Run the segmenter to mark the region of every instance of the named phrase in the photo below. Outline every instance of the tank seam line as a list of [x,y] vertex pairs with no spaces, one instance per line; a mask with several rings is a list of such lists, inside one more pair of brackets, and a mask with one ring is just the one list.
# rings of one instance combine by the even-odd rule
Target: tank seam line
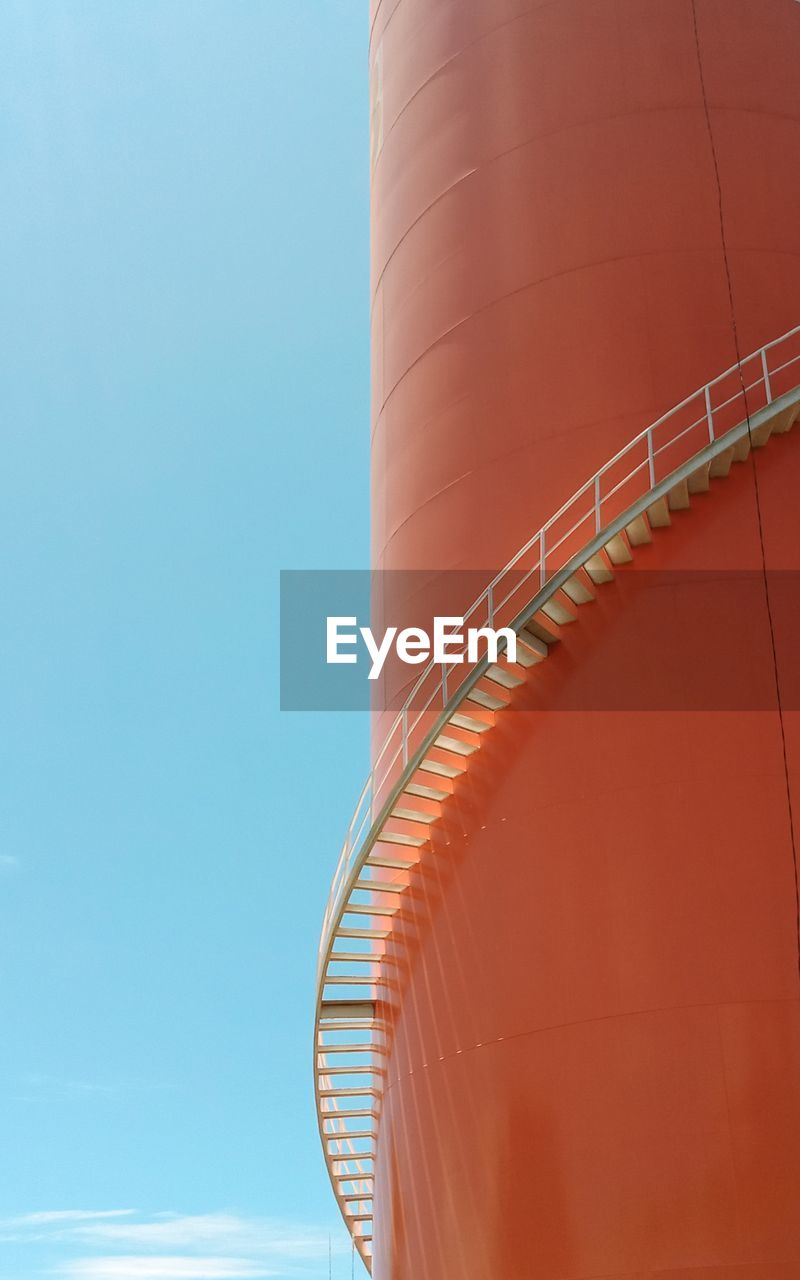
[[[388,139],[394,128],[417,97],[449,66],[463,57],[469,51],[495,35],[529,16],[550,6],[546,3],[531,6],[515,16],[488,29],[453,52],[432,72],[423,80],[405,101],[391,122],[385,135],[384,142]],[[398,8],[402,0],[398,0]]]
[[[589,120],[588,118],[556,129],[542,131],[502,151],[473,167],[438,194],[413,219],[405,229],[383,265],[373,285],[373,293],[377,294],[385,275],[395,256],[407,238],[417,226],[448,194],[469,177],[490,168],[497,162],[542,140],[558,136],[594,124],[600,124],[647,115],[671,112],[702,113],[702,104],[695,106],[685,105],[641,108],[634,111],[615,112]],[[734,107],[717,106],[713,111],[786,120],[800,125],[800,118],[780,112],[744,110]],[[392,129],[392,124],[381,149],[382,154]],[[373,311],[375,303],[373,298],[370,315]]]
[[387,1093],[403,1081],[408,1080],[431,1065],[437,1065],[497,1045],[552,1032],[619,1020],[643,1017],[656,1014],[707,1009],[719,1010],[724,1008],[757,1007],[768,1005],[800,1005],[800,996],[786,996],[750,1000],[694,1003],[651,1007],[548,1025],[493,1038],[436,1058],[400,1075],[386,1086]]
[[[490,301],[461,318],[440,334],[411,362],[393,385],[380,406],[376,419],[383,413],[392,397],[408,375],[430,352],[477,316],[485,314],[508,299],[519,296],[532,289],[555,280],[608,265],[627,262],[638,263],[649,258],[669,255],[676,250],[647,250],[636,254],[621,254],[590,261],[532,280]],[[693,253],[719,255],[719,249],[709,246],[688,251]],[[800,250],[775,250],[779,256],[800,257]],[[764,251],[756,247],[734,248],[733,253],[755,253]]]
[[[430,495],[394,528],[385,542],[384,551],[389,547],[392,541],[412,519],[449,489],[476,474],[475,467],[471,468],[439,488],[436,492]],[[556,433],[551,433],[534,442],[521,444],[494,456],[484,461],[484,467],[491,467],[527,450],[540,447],[541,443],[560,439]],[[578,432],[590,431],[597,426],[597,422],[593,421],[583,424],[574,430]],[[634,417],[638,421],[647,415],[636,410],[624,415]],[[609,422],[615,419],[599,419],[598,422]]]
[[[486,32],[472,40],[453,56],[457,57],[462,52],[487,38],[496,32],[521,20],[540,10],[543,10],[561,1],[559,0],[540,0],[513,17],[490,28]],[[374,34],[383,1],[381,0],[369,33],[369,53],[371,57]],[[394,16],[400,7],[402,0],[398,1],[388,18],[381,35],[382,39]],[[457,8],[457,0],[451,0],[451,8]]]

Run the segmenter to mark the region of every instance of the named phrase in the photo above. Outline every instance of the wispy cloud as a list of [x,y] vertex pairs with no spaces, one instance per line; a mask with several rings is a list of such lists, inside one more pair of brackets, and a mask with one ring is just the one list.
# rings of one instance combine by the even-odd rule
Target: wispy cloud
[[14,1096],[17,1100],[35,1103],[46,1103],[61,1101],[77,1104],[106,1104],[134,1093],[169,1090],[170,1085],[154,1081],[127,1079],[107,1080],[63,1077],[37,1072],[24,1075],[20,1080],[20,1092]]
[[111,1083],[93,1080],[71,1079],[53,1076],[41,1073],[30,1073],[23,1078],[24,1087],[34,1093],[44,1096],[72,1099],[95,1097],[112,1097],[119,1091],[119,1086]]
[[264,1265],[251,1261],[233,1258],[213,1257],[208,1258],[167,1256],[161,1257],[112,1256],[77,1259],[59,1273],[71,1280],[252,1280],[277,1275],[275,1271],[265,1269]]
[[74,1236],[78,1239],[100,1245],[144,1249],[186,1249],[268,1255],[274,1257],[298,1259],[318,1259],[327,1251],[327,1231],[305,1227],[301,1228],[266,1219],[248,1218],[232,1213],[212,1213],[203,1215],[160,1214],[143,1221],[105,1222],[96,1221],[75,1225]]
[[0,1243],[31,1243],[50,1240],[70,1240],[78,1226],[134,1215],[135,1210],[129,1209],[97,1210],[76,1208],[74,1209],[44,1210],[0,1218]]
[[[43,1243],[60,1250],[64,1260],[51,1268],[50,1274],[66,1280],[259,1280],[263,1277],[306,1277],[319,1272],[328,1255],[329,1235],[327,1228],[286,1223],[275,1219],[244,1216],[231,1211],[185,1216],[174,1212],[143,1215],[131,1209],[75,1209],[40,1210],[0,1220],[0,1241]],[[344,1249],[343,1242],[333,1250],[338,1253]]]
[[61,1210],[49,1210],[29,1213],[15,1217],[11,1219],[0,1220],[0,1228],[7,1223],[12,1223],[17,1229],[29,1226],[90,1222],[125,1217],[134,1214],[134,1209],[97,1210],[75,1209],[63,1209]]

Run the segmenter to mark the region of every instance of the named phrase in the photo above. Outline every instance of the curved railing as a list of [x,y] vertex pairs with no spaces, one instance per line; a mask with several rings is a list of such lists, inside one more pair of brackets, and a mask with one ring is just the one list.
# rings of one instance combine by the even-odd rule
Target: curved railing
[[[571,559],[580,542],[587,543],[639,495],[655,488],[659,479],[669,475],[704,446],[726,434],[738,422],[772,402],[781,392],[783,374],[800,362],[800,330],[798,326],[714,379],[644,430],[589,479],[508,562],[466,612],[463,620],[471,626],[507,626],[513,613],[512,600],[521,599],[527,583],[537,578],[541,587]],[[429,663],[417,680],[379,750],[352,817],[332,883],[320,941],[318,976],[326,953],[334,919],[346,895],[349,880],[396,777],[407,766],[430,723],[430,710],[445,707],[455,690],[455,675],[461,686],[478,665]],[[798,349],[786,360],[774,357],[790,345]],[[714,395],[728,384],[734,389],[719,402]],[[748,370],[755,365],[759,375],[748,383]]]
[[[800,325],[725,371],[645,429],[590,478],[534,535],[490,582],[463,616],[469,627],[510,627],[518,631],[592,555],[698,465],[756,428],[800,382],[800,329]],[[336,1087],[335,1071],[347,1076],[348,1068],[331,1066],[336,1048],[355,1056],[356,1050],[324,1042],[325,988],[338,981],[354,988],[375,987],[374,967],[363,976],[331,976],[331,964],[347,957],[333,949],[338,936],[353,933],[340,927],[348,910],[369,914],[363,900],[352,906],[366,886],[360,878],[369,856],[408,781],[452,715],[489,666],[487,658],[470,663],[464,651],[461,661],[445,666],[431,662],[417,679],[380,748],[350,823],[334,876],[324,917],[318,957],[314,1070],[320,1131],[337,1199],[357,1241],[369,1241],[352,1224],[371,1218],[371,1212],[352,1213],[371,1199],[372,1172],[363,1167],[373,1157],[355,1140],[368,1134],[354,1131],[341,1116],[370,1115],[368,1127],[376,1122],[374,1100],[380,1092],[375,1083],[380,1073],[373,1060],[382,1047],[378,1040],[359,1047],[372,1063],[361,1057],[349,1069],[350,1077],[371,1073],[371,1086]],[[339,1110],[342,1098],[370,1095],[370,1106],[349,1112]],[[367,1029],[368,1019],[359,1016],[358,997],[353,998],[351,1026]],[[347,958],[361,964],[377,958],[365,951]],[[343,1178],[355,1189],[348,1195],[342,1191]],[[345,1162],[347,1172],[337,1172],[333,1166]],[[366,1262],[370,1249],[359,1245]]]

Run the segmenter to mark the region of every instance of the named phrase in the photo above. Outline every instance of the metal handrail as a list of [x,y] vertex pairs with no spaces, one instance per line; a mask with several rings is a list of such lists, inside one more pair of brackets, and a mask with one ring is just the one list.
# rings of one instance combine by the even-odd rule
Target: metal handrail
[[[664,414],[635,437],[586,481],[538,531],[526,542],[492,580],[464,614],[465,622],[486,607],[486,626],[494,626],[520,587],[538,573],[541,589],[572,559],[574,539],[584,525],[591,530],[584,544],[606,527],[621,510],[655,487],[659,480],[671,474],[686,458],[673,456],[659,476],[659,460],[683,442],[687,459],[719,439],[741,421],[773,401],[780,393],[781,375],[800,362],[800,352],[777,364],[770,358],[800,336],[800,324],[732,366]],[[398,772],[405,773],[424,732],[425,718],[436,703],[443,709],[450,704],[455,686],[447,680],[456,672],[461,687],[484,662],[443,665],[431,661],[419,676],[380,747],[353,814],[335,872],[323,920],[318,957],[318,984],[322,980],[335,926],[360,868],[362,851],[368,851],[374,829],[384,820],[380,800],[389,781]],[[536,558],[519,581],[498,601],[498,590],[533,551]],[[608,488],[603,482],[642,445],[645,455]],[[411,714],[436,668],[440,673],[415,718]],[[569,513],[577,516],[566,531],[552,541],[551,534]],[[733,377],[736,389],[719,402],[714,395]],[[631,483],[644,473],[646,480],[640,493],[627,492]],[[682,415],[695,404],[703,411],[686,425]],[[759,374],[752,382],[745,380],[745,372],[754,361]],[[699,430],[703,435],[702,444],[691,439]],[[580,503],[590,495],[590,504],[583,510]],[[673,425],[675,434],[660,438]]]
[[[370,853],[392,817],[396,802],[444,728],[491,665],[487,656],[449,684],[455,663],[440,671],[415,719],[408,712],[433,665],[419,679],[381,747],[350,824],[326,910],[317,988],[314,1046],[315,1088],[318,1124],[334,1193],[365,1265],[371,1271],[372,1223],[371,1194],[364,1189],[375,1180],[375,1149],[360,1144],[376,1142],[385,1071],[386,1027],[374,999],[392,981],[382,972],[381,950],[349,951],[353,922],[345,926],[347,916],[370,914],[374,891],[386,891],[385,880],[369,874]],[[592,576],[599,553],[634,522],[687,486],[721,454],[734,454],[745,436],[764,444],[776,418],[800,408],[800,369],[784,374],[800,363],[800,326],[718,377],[638,436],[600,471],[525,545],[468,609],[465,620],[485,604],[489,622],[501,621],[519,633],[584,566]],[[615,479],[614,468],[645,439],[643,458],[604,490],[603,478]],[[366,1052],[367,1065],[344,1067],[332,1054]],[[703,414],[683,427],[681,415],[702,395]],[[513,571],[522,575],[499,601],[495,587]],[[734,373],[739,390],[717,403],[716,393]],[[349,1006],[341,985],[356,991],[369,990],[368,1013],[358,995]],[[759,377],[749,384],[742,373],[754,358],[761,361]],[[779,346],[783,355],[792,339],[796,353],[778,364],[771,357]],[[512,609],[510,604],[534,577],[538,580]],[[667,424],[671,433],[665,442],[656,443],[656,434]],[[742,416],[728,425],[731,409],[742,404]],[[348,952],[335,951],[337,938],[348,938]],[[657,459],[670,453],[663,476]],[[556,528],[559,520],[572,520],[566,531]],[[581,504],[590,491],[594,500],[584,510]],[[336,998],[325,995],[329,986],[337,986]],[[632,484],[645,471],[648,483]],[[532,566],[525,559],[535,549]],[[367,938],[387,935],[364,933]]]

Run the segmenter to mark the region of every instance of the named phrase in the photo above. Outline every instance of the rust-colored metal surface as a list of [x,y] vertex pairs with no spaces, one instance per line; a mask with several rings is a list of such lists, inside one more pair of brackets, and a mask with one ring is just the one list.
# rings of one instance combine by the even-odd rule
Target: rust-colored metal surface
[[[629,665],[665,663],[670,635],[689,636],[711,616],[696,583],[637,586],[636,569],[613,585],[550,662],[536,713],[512,715],[464,778],[413,889],[413,945],[403,950],[377,1162],[374,1273],[378,1280],[513,1280],[699,1274],[706,1280],[793,1280],[800,1275],[800,1016],[794,883],[778,714],[773,710],[705,711],[686,697],[668,710],[584,711],[564,693],[590,679],[598,689],[623,652]],[[800,7],[795,0],[695,0],[629,0],[382,0],[372,13],[373,169],[374,567],[432,571],[456,569],[495,569],[593,471],[648,422],[736,357],[723,231],[740,349],[747,352],[796,323],[800,314]],[[737,571],[761,564],[750,463],[637,558],[637,569]],[[757,455],[770,565],[798,569],[800,442],[796,431]],[[764,604],[755,602],[732,637],[743,693],[772,660]],[[777,611],[778,658],[789,687],[800,639],[789,596]],[[800,781],[800,726],[792,710],[785,721],[792,783]]]

